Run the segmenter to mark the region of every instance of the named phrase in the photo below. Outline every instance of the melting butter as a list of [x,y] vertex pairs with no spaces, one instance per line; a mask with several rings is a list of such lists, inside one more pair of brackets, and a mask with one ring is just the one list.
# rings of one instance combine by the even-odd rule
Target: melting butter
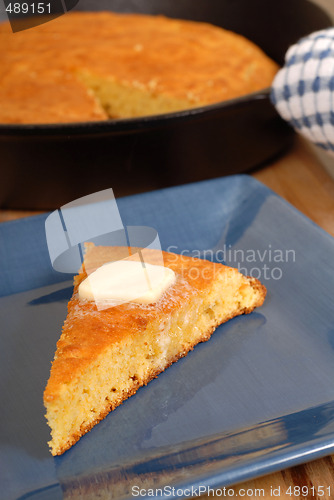
[[116,303],[133,302],[147,304],[157,302],[162,295],[175,281],[176,277],[174,271],[166,267],[128,260],[121,260],[105,264],[90,274],[79,286],[78,292],[80,299],[95,301],[97,303]]

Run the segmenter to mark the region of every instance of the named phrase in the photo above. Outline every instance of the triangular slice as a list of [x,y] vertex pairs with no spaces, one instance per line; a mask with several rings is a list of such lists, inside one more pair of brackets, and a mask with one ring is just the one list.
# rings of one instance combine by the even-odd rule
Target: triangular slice
[[[78,299],[78,286],[88,275],[82,269],[74,281],[74,293],[68,305],[68,315],[58,344],[49,379],[44,395],[44,403],[47,410],[46,417],[51,428],[52,439],[49,444],[53,455],[62,454],[111,411],[173,363],[193,349],[197,343],[208,340],[217,326],[238,315],[251,312],[256,307],[262,305],[266,292],[265,287],[256,279],[244,276],[236,269],[204,260],[163,252],[164,265],[176,273],[176,282],[169,287],[157,302],[152,304],[126,303],[100,311],[93,302]],[[83,269],[98,267],[105,263],[116,259],[115,247],[97,247],[88,243]],[[145,252],[145,259],[155,265],[161,257],[161,252],[150,250]],[[125,255],[120,247],[120,255]]]

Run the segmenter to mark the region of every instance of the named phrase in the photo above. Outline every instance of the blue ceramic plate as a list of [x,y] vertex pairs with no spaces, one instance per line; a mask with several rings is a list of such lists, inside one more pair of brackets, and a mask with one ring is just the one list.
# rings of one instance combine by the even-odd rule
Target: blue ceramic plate
[[176,495],[189,494],[188,488],[228,485],[331,453],[334,445],[334,239],[265,187],[248,176],[235,176],[119,199],[118,204],[124,225],[145,225],[158,229],[163,249],[195,256],[201,255],[239,267],[246,273],[260,278],[269,290],[265,305],[250,315],[236,318],[218,328],[209,342],[200,345],[119,407],[63,455],[54,459],[48,452],[49,431],[43,415],[42,394],[49,374],[50,364],[66,313],[67,302],[71,295],[69,276],[57,273],[51,269],[44,233],[45,215],[0,225],[0,314],[1,318],[0,377],[0,479],[2,500],[77,498],[129,498],[141,488],[161,488],[165,497],[177,486]]

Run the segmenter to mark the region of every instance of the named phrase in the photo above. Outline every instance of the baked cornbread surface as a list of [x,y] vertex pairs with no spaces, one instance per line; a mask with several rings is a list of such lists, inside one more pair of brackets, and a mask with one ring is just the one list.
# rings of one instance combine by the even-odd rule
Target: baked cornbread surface
[[270,85],[279,67],[250,41],[239,35],[205,23],[171,19],[165,17],[134,14],[119,14],[108,12],[73,12],[36,27],[13,34],[8,23],[0,25],[0,45],[5,48],[0,55],[0,123],[21,123],[26,124],[79,122],[151,115],[190,108],[226,100],[253,92]]
[[[87,276],[85,269],[93,270],[105,263],[124,257],[124,247],[97,247],[88,243],[83,270],[75,277],[73,295],[68,305],[68,315],[58,344],[49,379],[44,395],[44,402],[47,411],[46,417],[51,428],[52,439],[49,444],[53,455],[62,454],[111,411],[173,363],[193,349],[197,343],[208,340],[217,326],[237,315],[248,313],[263,303],[266,293],[265,287],[256,279],[243,276],[236,269],[204,260],[163,252],[164,265],[172,269],[176,275],[176,282],[168,288],[157,302],[152,304],[125,303],[108,309],[98,310],[94,302],[78,300],[78,286]],[[154,250],[144,250],[145,261],[154,264],[158,264],[161,253]],[[133,260],[138,258],[138,249],[132,249]]]

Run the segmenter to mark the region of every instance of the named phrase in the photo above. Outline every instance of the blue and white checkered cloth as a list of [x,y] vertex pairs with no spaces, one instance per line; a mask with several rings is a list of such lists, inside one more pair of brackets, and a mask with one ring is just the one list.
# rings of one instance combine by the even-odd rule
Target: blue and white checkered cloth
[[280,115],[308,139],[324,149],[330,153],[334,154],[334,28],[329,28],[312,34],[302,39],[288,50],[285,57],[285,65],[278,73],[273,82],[271,93],[271,99]]

